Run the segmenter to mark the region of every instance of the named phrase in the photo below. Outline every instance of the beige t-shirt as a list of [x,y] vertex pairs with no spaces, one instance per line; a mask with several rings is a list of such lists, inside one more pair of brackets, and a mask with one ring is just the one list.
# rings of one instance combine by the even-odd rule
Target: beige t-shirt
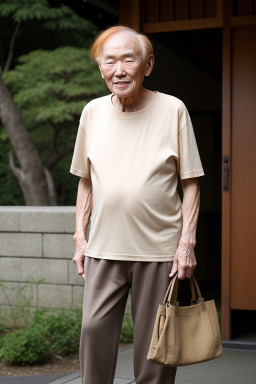
[[204,175],[190,117],[186,108],[182,101],[175,97],[158,92],[156,92],[152,102],[145,107],[135,112],[123,112],[118,110],[113,106],[110,95],[96,99],[88,103],[82,111],[70,172],[75,175],[86,178],[91,178],[93,195],[93,205],[91,217],[91,226],[88,244],[85,254],[92,257],[119,260],[142,261],[173,261],[182,229],[182,218],[181,201],[177,191],[178,174],[183,179],[196,177]]

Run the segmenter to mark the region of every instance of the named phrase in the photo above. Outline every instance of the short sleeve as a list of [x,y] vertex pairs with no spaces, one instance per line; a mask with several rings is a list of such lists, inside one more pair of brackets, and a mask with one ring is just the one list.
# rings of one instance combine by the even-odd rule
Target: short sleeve
[[87,136],[86,127],[85,110],[83,110],[80,120],[74,149],[73,156],[71,164],[70,172],[75,175],[78,176],[85,178],[90,178],[90,168],[89,161],[87,157]]
[[204,171],[202,165],[198,149],[194,132],[192,124],[190,117],[188,121],[181,129],[178,136],[179,146],[178,169],[180,179],[184,179],[202,176],[204,175]]

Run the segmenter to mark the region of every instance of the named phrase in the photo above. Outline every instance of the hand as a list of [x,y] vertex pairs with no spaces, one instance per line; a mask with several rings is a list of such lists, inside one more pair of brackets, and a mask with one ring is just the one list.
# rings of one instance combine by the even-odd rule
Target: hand
[[77,272],[82,278],[84,280],[85,280],[84,265],[84,261],[85,257],[84,255],[87,245],[88,244],[86,240],[82,240],[84,241],[77,241],[76,244],[76,248],[74,256],[72,260],[76,266]]
[[180,241],[176,252],[174,258],[173,267],[172,265],[171,273],[168,275],[171,277],[178,271],[178,279],[182,280],[186,278],[191,278],[194,272],[194,270],[197,264],[194,251],[194,247],[193,245],[189,243],[185,243],[182,241]]

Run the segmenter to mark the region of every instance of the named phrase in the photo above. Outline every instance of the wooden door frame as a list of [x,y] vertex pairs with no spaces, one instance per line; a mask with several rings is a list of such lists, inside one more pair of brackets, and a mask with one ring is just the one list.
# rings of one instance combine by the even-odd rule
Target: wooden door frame
[[[223,340],[230,340],[231,336],[231,287],[230,289],[231,281],[230,275],[231,263],[231,177],[230,167],[232,164],[231,141],[232,123],[231,118],[232,106],[231,102],[232,80],[231,76],[232,68],[231,46],[232,42],[232,28],[252,25],[256,25],[256,15],[242,16],[233,16],[232,4],[233,0],[217,0],[217,15],[215,19],[205,23],[205,20],[195,20],[179,21],[164,23],[142,24],[143,14],[142,4],[140,0],[133,0],[129,3],[124,0],[120,0],[120,24],[124,24],[130,26],[139,32],[152,33],[158,33],[162,31],[174,31],[211,28],[222,28],[223,33],[222,58],[222,144],[222,202],[222,226],[221,271],[221,335]],[[224,165],[229,167],[229,186],[228,190],[224,190]],[[228,156],[228,163],[224,163],[224,156]]]
[[[231,19],[231,11],[232,5],[231,0],[225,0],[223,6],[223,26],[222,67],[222,165],[222,213],[222,239],[221,272],[221,335],[223,340],[230,340],[231,336],[231,321],[230,298],[230,272],[231,250],[231,193],[230,164],[232,164],[231,159],[231,29],[230,25]],[[229,166],[229,190],[224,190],[224,166]],[[224,156],[228,156],[229,162],[224,164]]]
[[[232,183],[230,167],[232,167],[232,79],[232,30],[235,28],[240,28],[252,25],[256,26],[256,15],[246,16],[233,16],[232,4],[232,0],[223,0],[223,49],[222,74],[223,78],[222,83],[222,165],[222,245],[221,266],[222,270],[221,275],[221,330],[222,340],[230,340],[232,336],[231,288],[231,202],[232,196],[231,191]],[[224,190],[224,166],[229,166],[229,186],[228,190]],[[229,161],[225,164],[224,160],[224,156],[228,156]]]

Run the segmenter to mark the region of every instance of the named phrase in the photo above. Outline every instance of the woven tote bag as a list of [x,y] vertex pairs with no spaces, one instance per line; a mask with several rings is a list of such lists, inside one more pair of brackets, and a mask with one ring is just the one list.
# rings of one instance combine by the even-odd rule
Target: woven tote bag
[[[150,345],[147,358],[151,362],[167,366],[182,366],[194,364],[207,361],[221,356],[222,350],[221,336],[216,307],[214,300],[206,301],[203,300],[198,284],[194,275],[190,278],[191,296],[191,306],[179,306],[179,302],[177,302],[178,278],[178,272],[175,273],[167,289],[164,299],[163,304],[159,304]],[[194,284],[198,295],[198,299],[196,299]]]

